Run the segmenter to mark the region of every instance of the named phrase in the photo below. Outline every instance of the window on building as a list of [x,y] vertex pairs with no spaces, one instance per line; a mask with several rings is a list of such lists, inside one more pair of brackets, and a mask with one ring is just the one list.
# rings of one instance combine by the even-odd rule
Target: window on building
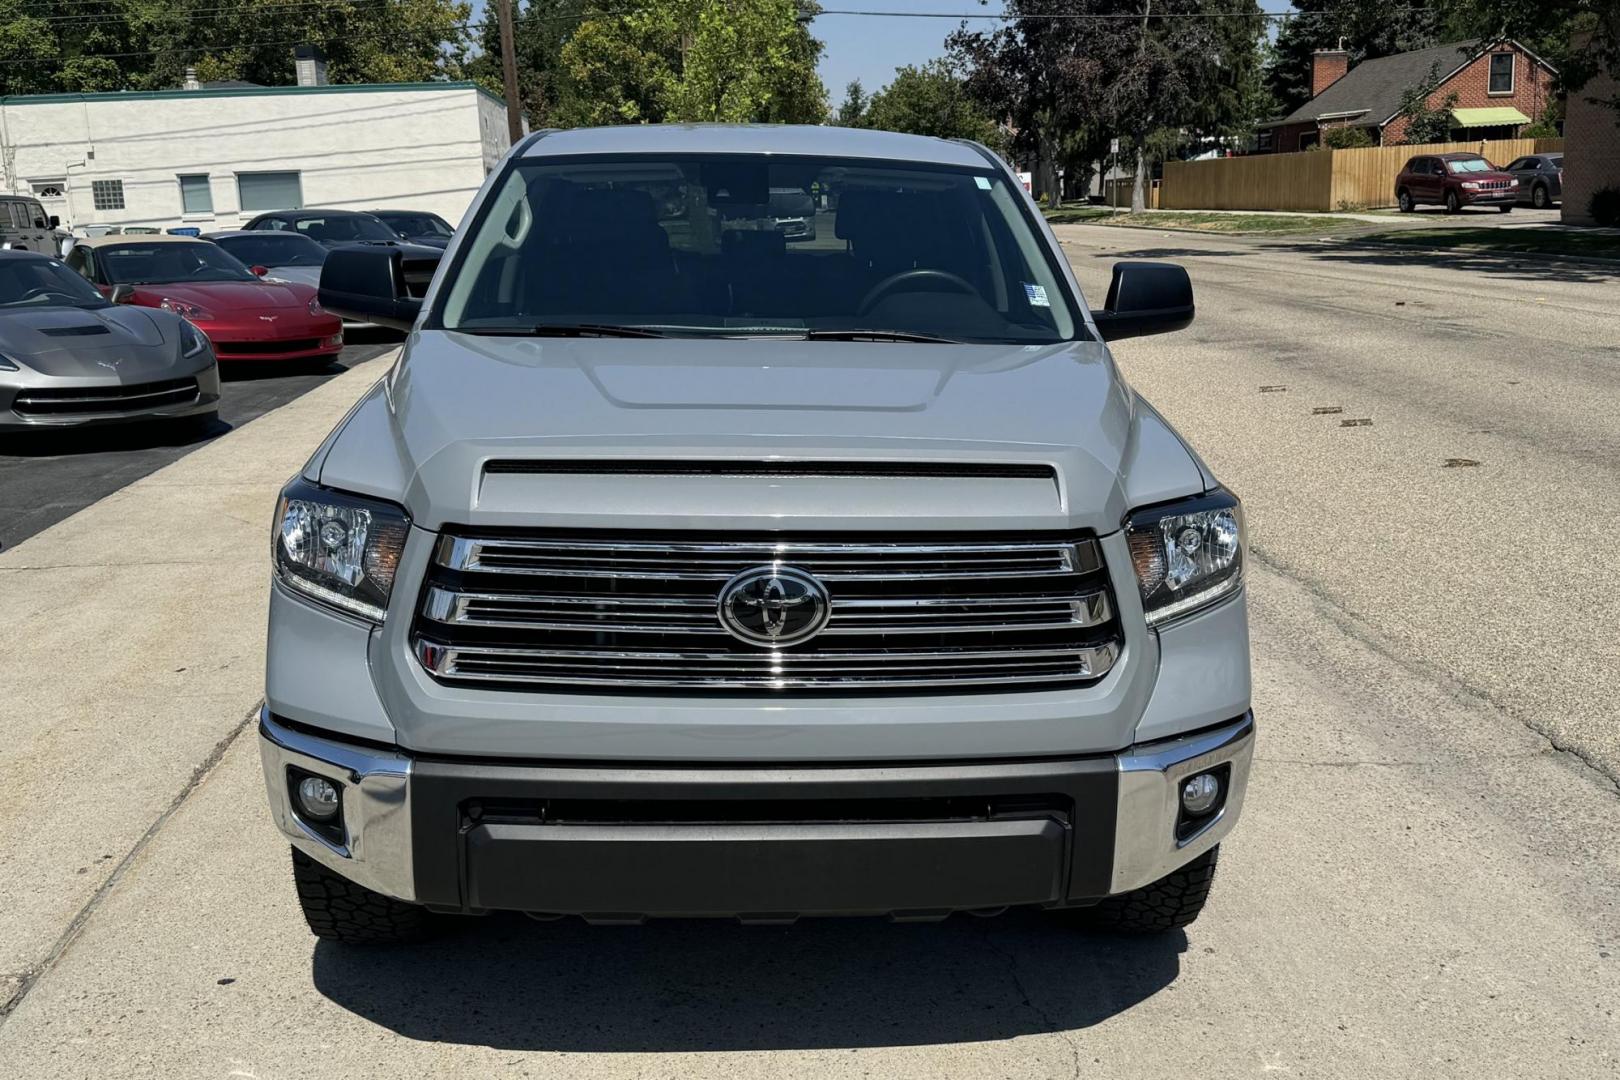
[[92,180],[92,193],[93,205],[96,210],[125,210],[125,201],[122,179],[118,180]]
[[1298,149],[1303,151],[1317,145],[1320,141],[1320,131],[1310,131],[1301,133],[1298,139]]
[[300,173],[294,171],[237,173],[240,211],[251,212],[302,208],[303,204]]
[[1258,131],[1257,140],[1257,149],[1264,151],[1272,150],[1273,144],[1273,131],[1269,129]]
[[59,199],[65,197],[65,181],[58,179],[33,181],[31,186],[35,195],[42,199]]
[[182,214],[211,214],[213,210],[211,190],[208,174],[178,175],[181,194]]
[[1490,59],[1488,92],[1492,94],[1510,94],[1514,88],[1514,54],[1509,52],[1491,54]]

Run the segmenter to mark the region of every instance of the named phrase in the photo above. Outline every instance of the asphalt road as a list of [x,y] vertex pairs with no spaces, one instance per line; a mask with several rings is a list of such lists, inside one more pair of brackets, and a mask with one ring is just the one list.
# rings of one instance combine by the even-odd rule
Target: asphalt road
[[[1194,273],[1201,316],[1186,333],[1120,343],[1120,365],[1246,499],[1254,554],[1249,581],[1260,746],[1243,822],[1226,845],[1210,907],[1186,933],[1134,941],[1090,936],[1034,913],[915,926],[849,919],[774,928],[684,922],[615,929],[492,917],[423,948],[361,952],[315,944],[297,916],[284,845],[267,821],[250,716],[262,676],[263,508],[279,480],[374,376],[377,364],[343,377],[116,494],[0,558],[0,607],[22,631],[0,656],[0,836],[0,1057],[2,1076],[986,1077],[1592,1077],[1620,1075],[1620,801],[1612,774],[1616,574],[1604,534],[1616,508],[1613,279],[1588,267],[1444,265],[1407,254],[1077,227],[1061,231],[1090,294],[1103,296],[1109,262],[1125,254],[1182,260]],[[181,515],[201,523],[183,560],[160,527]]]
[[179,435],[159,425],[146,424],[0,436],[0,551],[10,547],[210,441],[295,398],[351,366],[388,350],[400,337],[392,331],[357,330],[348,333],[349,343],[333,363],[318,369],[285,365],[228,365],[224,368],[219,420],[205,436]]

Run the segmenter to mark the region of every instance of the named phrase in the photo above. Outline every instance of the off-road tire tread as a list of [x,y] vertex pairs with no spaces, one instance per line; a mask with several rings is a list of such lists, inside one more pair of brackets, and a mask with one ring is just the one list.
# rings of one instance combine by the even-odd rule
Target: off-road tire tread
[[1161,879],[1134,891],[1107,898],[1086,912],[1090,922],[1102,929],[1128,933],[1161,933],[1188,926],[1199,916],[1208,897],[1215,874],[1219,849],[1218,845],[1184,866]]
[[419,940],[428,934],[433,917],[425,908],[388,897],[358,885],[329,870],[294,847],[292,856],[295,884],[301,908],[311,930],[318,938],[343,944],[358,945],[398,944]]

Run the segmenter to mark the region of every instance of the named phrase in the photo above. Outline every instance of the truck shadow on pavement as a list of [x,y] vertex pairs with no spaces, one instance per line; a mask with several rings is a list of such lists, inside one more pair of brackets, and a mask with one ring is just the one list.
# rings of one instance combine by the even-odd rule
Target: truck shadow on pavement
[[1277,245],[1320,262],[1365,266],[1430,267],[1445,270],[1469,272],[1533,283],[1564,284],[1604,284],[1620,281],[1620,260],[1608,265],[1600,263],[1518,256],[1511,252],[1457,249],[1445,251],[1426,251],[1371,244],[1358,245],[1353,239],[1334,243],[1330,246],[1319,243]]
[[536,924],[515,915],[476,920],[425,946],[378,951],[318,943],[313,954],[313,985],[333,1003],[410,1039],[518,1050],[633,1052],[851,1048],[969,1042],[1086,1028],[1141,1003],[1175,980],[1187,941],[1183,932],[1136,938],[1091,935],[1039,912],[1015,912],[985,920],[959,915],[935,924],[898,924],[872,919],[807,920],[788,927],[746,927],[723,921],[660,921],[636,927],[593,927],[576,920]]

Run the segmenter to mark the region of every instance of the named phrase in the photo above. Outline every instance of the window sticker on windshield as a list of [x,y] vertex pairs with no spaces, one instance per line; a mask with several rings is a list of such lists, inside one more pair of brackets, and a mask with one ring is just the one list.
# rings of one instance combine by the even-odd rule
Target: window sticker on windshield
[[975,179],[977,187],[982,190],[990,191],[992,186],[988,178],[976,175]]
[[1025,282],[1023,285],[1029,305],[1033,307],[1050,307],[1046,290],[1043,285]]

